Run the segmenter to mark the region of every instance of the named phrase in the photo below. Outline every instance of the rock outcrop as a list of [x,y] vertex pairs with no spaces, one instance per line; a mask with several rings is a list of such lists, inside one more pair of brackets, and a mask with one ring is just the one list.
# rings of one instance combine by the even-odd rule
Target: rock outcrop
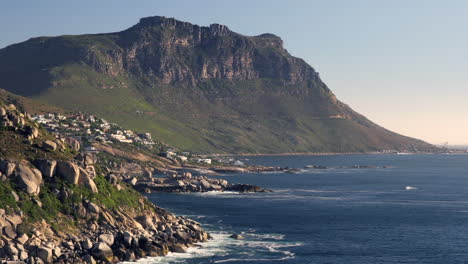
[[[181,217],[177,217],[158,207],[154,207],[155,211],[148,209],[140,212],[139,216],[132,211],[127,211],[120,209],[115,214],[104,207],[97,209],[93,207],[89,207],[92,216],[85,222],[79,234],[59,234],[51,229],[50,225],[44,223],[37,227],[31,237],[17,230],[17,226],[22,223],[22,217],[18,215],[8,215],[4,210],[0,208],[0,260],[19,261],[26,263],[37,263],[37,257],[44,263],[89,263],[93,261],[101,263],[113,263],[121,261],[131,261],[148,256],[162,256],[171,251],[176,252],[183,252],[195,243],[201,242],[210,239],[209,234],[204,231],[197,222]],[[98,225],[96,221],[101,217],[105,219],[107,224]],[[143,218],[145,222],[144,226],[139,223]]]
[[142,192],[152,191],[175,192],[197,192],[220,191],[250,192],[271,192],[271,190],[265,189],[257,186],[246,184],[229,184],[227,180],[203,176],[197,176],[193,177],[190,173],[184,173],[180,175],[174,174],[168,177],[156,178],[148,178],[135,182],[134,177],[129,181],[133,181],[134,188]]

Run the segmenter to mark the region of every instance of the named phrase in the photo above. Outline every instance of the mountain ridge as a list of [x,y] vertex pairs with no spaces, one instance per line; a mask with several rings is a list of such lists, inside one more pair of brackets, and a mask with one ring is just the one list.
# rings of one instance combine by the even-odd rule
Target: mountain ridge
[[0,50],[0,87],[15,93],[37,99],[70,110],[88,111],[137,130],[148,130],[173,146],[202,153],[218,152],[227,153],[338,152],[360,152],[390,150],[432,151],[435,147],[424,142],[399,135],[375,124],[340,101],[320,78],[318,73],[302,59],[294,57],[288,53],[279,37],[268,33],[255,36],[244,36],[218,24],[203,27],[171,18],[157,17],[140,18],[139,23],[123,31],[112,33],[33,38],[25,42],[12,45]]

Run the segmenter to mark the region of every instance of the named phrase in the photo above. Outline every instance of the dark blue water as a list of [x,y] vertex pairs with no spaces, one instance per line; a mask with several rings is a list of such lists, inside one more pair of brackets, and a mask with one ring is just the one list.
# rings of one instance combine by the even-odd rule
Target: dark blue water
[[[354,263],[468,263],[468,155],[339,155],[335,156],[296,156],[248,157],[247,163],[302,168],[309,164],[331,166],[326,170],[306,170],[297,174],[239,174],[223,176],[231,182],[248,183],[272,189],[275,193],[261,194],[210,193],[202,194],[152,194],[148,197],[157,204],[178,214],[189,216],[203,224],[213,235],[215,239],[185,254],[174,254],[168,257],[147,260],[148,263]],[[386,166],[390,168],[362,169],[340,168],[340,166],[349,167],[353,165]],[[242,233],[246,240],[235,240],[228,238],[231,233]],[[406,190],[407,185],[417,189]]]

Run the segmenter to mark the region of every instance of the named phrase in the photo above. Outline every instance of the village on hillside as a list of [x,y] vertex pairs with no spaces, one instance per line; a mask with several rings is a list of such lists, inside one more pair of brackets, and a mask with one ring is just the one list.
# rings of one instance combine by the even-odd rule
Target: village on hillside
[[138,147],[142,147],[151,150],[161,157],[177,160],[181,162],[192,162],[200,164],[210,165],[216,163],[232,164],[236,166],[246,166],[242,162],[228,157],[219,157],[211,158],[201,157],[193,155],[189,152],[183,152],[179,151],[174,148],[166,146],[162,143],[153,139],[151,133],[137,133],[131,130],[122,128],[117,124],[109,122],[103,118],[99,118],[94,115],[81,113],[68,114],[64,114],[46,113],[48,114],[35,115],[30,118],[40,124],[52,134],[59,136],[64,136],[71,137],[79,141],[84,152],[95,153],[99,151],[91,145],[96,142],[105,143],[118,143],[131,144]]

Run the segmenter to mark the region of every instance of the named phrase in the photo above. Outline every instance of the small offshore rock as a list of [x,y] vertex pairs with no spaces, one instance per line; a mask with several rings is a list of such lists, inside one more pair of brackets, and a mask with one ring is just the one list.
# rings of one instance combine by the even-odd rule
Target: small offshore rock
[[245,238],[241,235],[239,234],[238,234],[233,234],[229,237],[237,240],[241,240]]

